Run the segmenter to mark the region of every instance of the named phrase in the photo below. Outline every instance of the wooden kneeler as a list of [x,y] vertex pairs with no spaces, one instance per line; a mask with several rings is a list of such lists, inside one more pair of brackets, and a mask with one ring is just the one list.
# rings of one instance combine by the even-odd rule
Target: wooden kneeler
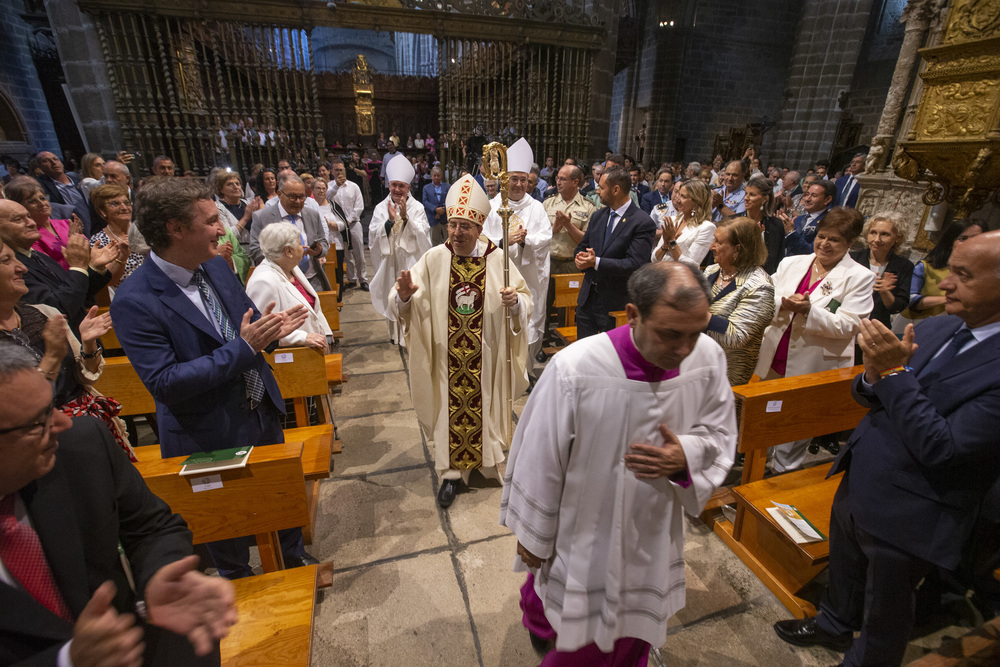
[[716,507],[735,501],[737,507],[735,521],[715,520],[714,530],[726,543],[798,619],[816,615],[815,605],[797,595],[826,566],[829,556],[829,540],[807,545],[798,545],[781,530],[765,510],[775,501],[797,506],[823,534],[828,536],[832,503],[841,475],[826,479],[830,466],[819,466],[764,479],[768,448],[779,444],[854,428],[868,411],[853,400],[850,389],[854,377],[864,370],[863,366],[753,383],[732,388],[742,406],[737,450],[745,455],[742,484],[732,489],[720,489],[709,504]]

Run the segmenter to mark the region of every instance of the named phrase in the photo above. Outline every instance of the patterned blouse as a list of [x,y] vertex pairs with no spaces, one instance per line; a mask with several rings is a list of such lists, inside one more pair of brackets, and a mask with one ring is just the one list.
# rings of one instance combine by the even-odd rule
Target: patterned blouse
[[710,309],[711,317],[706,333],[720,344],[726,355],[728,366],[728,377],[732,386],[746,384],[751,378],[756,366],[764,332],[773,317],[775,306],[774,288],[769,275],[760,267],[745,269],[737,273],[729,284],[720,285],[721,268],[715,264],[705,269],[704,273],[711,288]]
[[[120,280],[116,283],[112,284],[111,287],[117,287],[123,281],[142,264],[144,260],[144,255],[131,251],[125,263],[125,268]],[[106,229],[103,229],[91,237],[91,246],[103,246],[109,244],[111,241]]]

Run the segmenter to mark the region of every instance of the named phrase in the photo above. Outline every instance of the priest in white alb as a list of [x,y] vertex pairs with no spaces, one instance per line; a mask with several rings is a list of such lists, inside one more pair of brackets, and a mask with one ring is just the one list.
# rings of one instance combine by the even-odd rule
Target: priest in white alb
[[520,418],[509,455],[499,520],[518,538],[516,569],[528,568],[527,581],[521,590],[523,619],[536,650],[545,655],[542,666],[645,665],[650,647],[665,643],[668,619],[685,605],[684,512],[696,517],[729,471],[734,459],[736,439],[734,406],[723,349],[703,332],[709,320],[707,283],[699,272],[679,262],[644,265],[628,281],[627,325],[579,341],[555,355],[538,382]]
[[389,334],[391,341],[402,344],[400,326],[388,305],[394,296],[394,286],[401,270],[409,270],[432,246],[430,229],[423,204],[410,195],[410,185],[416,172],[407,157],[398,153],[386,167],[389,195],[374,208],[369,227],[369,242],[375,273],[370,285],[370,293],[374,309],[388,320]]
[[[509,236],[510,246],[509,252],[512,263],[517,266],[531,292],[532,303],[536,306],[529,318],[528,342],[529,346],[529,374],[533,379],[537,378],[534,368],[535,357],[541,348],[547,320],[546,301],[549,279],[552,226],[543,205],[528,192],[528,175],[533,164],[533,151],[525,139],[521,138],[507,149],[507,169],[509,176],[509,205],[513,212],[510,218]],[[503,242],[502,220],[498,210],[502,204],[502,198],[499,193],[490,201],[491,211],[484,225],[484,234],[494,243],[498,245]]]
[[[479,469],[484,476],[500,479],[495,466],[503,461],[507,423],[510,418],[506,397],[521,395],[526,387],[527,325],[532,306],[530,291],[515,267],[510,266],[508,287],[504,286],[503,253],[481,232],[490,207],[486,193],[468,174],[451,186],[446,199],[448,242],[430,249],[409,271],[401,270],[389,308],[402,326],[407,348],[411,397],[419,423],[435,458],[435,468],[442,481],[437,496],[439,506],[448,508],[463,484],[467,484],[472,470]],[[508,338],[511,344],[512,370],[504,370]],[[505,327],[505,309],[511,314],[509,329]]]

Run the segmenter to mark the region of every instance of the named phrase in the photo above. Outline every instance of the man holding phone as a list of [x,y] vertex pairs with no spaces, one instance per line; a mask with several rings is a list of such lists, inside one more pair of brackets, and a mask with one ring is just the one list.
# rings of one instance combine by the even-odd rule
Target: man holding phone
[[290,170],[282,173],[278,179],[278,204],[264,207],[253,214],[251,229],[250,254],[256,264],[262,263],[264,257],[258,242],[258,237],[261,230],[268,225],[277,222],[290,222],[298,228],[304,249],[304,253],[300,269],[316,291],[328,291],[332,289],[325,272],[318,259],[326,256],[329,249],[329,243],[324,230],[324,224],[317,212],[311,208],[304,207],[307,197],[304,182]]

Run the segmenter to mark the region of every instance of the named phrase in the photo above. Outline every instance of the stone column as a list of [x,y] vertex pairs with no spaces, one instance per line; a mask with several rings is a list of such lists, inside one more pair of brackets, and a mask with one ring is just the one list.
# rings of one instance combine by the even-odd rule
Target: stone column
[[931,22],[942,10],[947,0],[910,0],[902,14],[901,20],[905,25],[904,41],[901,47],[882,115],[866,161],[865,173],[873,174],[886,169],[887,156],[893,145],[903,111],[913,74],[914,67],[919,60],[918,50],[924,45],[926,34]]
[[111,155],[121,150],[132,148],[123,145],[116,107],[99,39],[92,18],[80,11],[75,0],[46,0],[45,4],[70,94],[90,151]]

